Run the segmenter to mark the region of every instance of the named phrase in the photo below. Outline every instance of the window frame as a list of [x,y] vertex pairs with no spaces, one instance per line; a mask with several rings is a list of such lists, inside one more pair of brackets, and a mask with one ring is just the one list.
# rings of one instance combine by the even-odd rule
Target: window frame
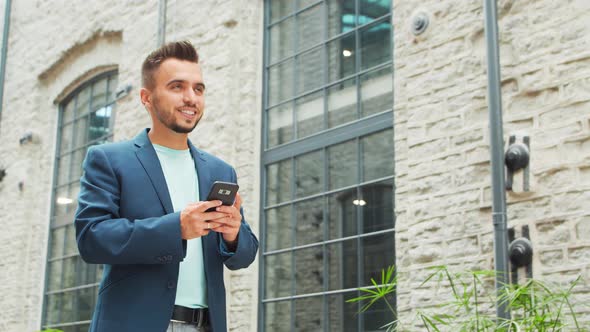
[[[296,219],[296,203],[314,198],[322,200],[324,218],[322,226],[325,232],[329,222],[326,218],[327,210],[327,201],[331,194],[353,189],[358,193],[369,186],[378,185],[389,180],[394,184],[394,174],[384,177],[367,181],[361,180],[361,174],[353,185],[330,190],[327,181],[327,151],[329,147],[355,139],[358,147],[358,171],[362,173],[362,155],[360,140],[372,134],[391,129],[393,137],[393,101],[389,109],[365,117],[361,116],[361,91],[363,74],[376,72],[391,65],[391,73],[393,77],[393,29],[390,30],[391,46],[389,61],[361,70],[362,59],[355,60],[355,69],[354,73],[333,81],[329,81],[328,56],[328,44],[350,34],[355,36],[355,53],[360,54],[360,35],[366,28],[385,22],[391,25],[392,11],[367,23],[359,24],[351,30],[347,30],[328,37],[329,14],[326,1],[320,0],[300,8],[297,1],[293,1],[291,12],[271,22],[271,0],[264,0],[264,18],[262,110],[261,160],[260,181],[261,198],[260,209],[260,235],[261,243],[259,264],[258,331],[265,331],[265,304],[273,302],[286,301],[290,308],[290,329],[295,331],[294,320],[296,304],[295,300],[309,297],[342,294],[350,294],[356,292],[356,288],[333,290],[326,290],[325,285],[321,292],[299,295],[295,291],[295,281],[291,280],[291,295],[267,299],[265,261],[267,256],[278,253],[291,252],[291,278],[296,278],[295,253],[298,249],[317,247],[324,248],[329,244],[356,239],[358,246],[358,258],[362,258],[362,239],[382,234],[395,233],[395,227],[366,234],[359,230],[357,235],[333,239],[323,237],[321,242],[299,245],[294,238],[289,247],[266,251],[267,233],[266,213],[272,208],[289,207],[291,223]],[[323,163],[324,180],[323,189],[318,193],[299,198],[294,194],[296,174],[296,157],[314,151],[321,151]],[[328,123],[327,90],[349,80],[355,80],[357,119],[331,128]],[[322,92],[323,106],[323,130],[301,138],[297,136],[297,114],[296,101],[306,96],[310,96]],[[320,86],[298,94],[298,59],[301,55],[317,48],[321,48],[324,80]],[[291,190],[290,198],[284,201],[267,204],[267,166],[282,161],[291,162],[289,181]],[[315,6],[320,6],[324,35],[321,42],[310,45],[303,49],[297,49],[299,25],[297,19],[298,15]],[[291,140],[269,147],[269,111],[288,104],[292,105]],[[271,104],[269,92],[271,81],[271,69],[293,60],[293,76],[289,78],[293,90],[290,97]],[[271,28],[292,18],[293,46],[292,53],[271,61]],[[322,300],[324,329],[329,329],[329,323],[327,305],[328,300]],[[362,330],[364,325],[363,318],[358,318],[358,331]],[[355,0],[355,11],[359,14],[360,0]],[[325,275],[327,263],[325,257],[323,261]],[[392,255],[395,263],[395,242]],[[392,187],[392,200],[396,194]],[[395,225],[395,212],[392,219]],[[393,95],[393,78],[391,91]],[[296,233],[295,224],[292,231]]]

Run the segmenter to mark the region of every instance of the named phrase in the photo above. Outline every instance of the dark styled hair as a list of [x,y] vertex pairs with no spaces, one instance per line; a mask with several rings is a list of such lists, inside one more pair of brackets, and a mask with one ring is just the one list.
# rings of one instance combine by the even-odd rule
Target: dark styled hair
[[192,44],[188,41],[177,41],[175,42],[170,42],[153,51],[147,56],[142,65],[142,86],[149,89],[154,87],[154,74],[162,63],[167,59],[172,58],[189,61],[196,63],[198,63],[199,59],[198,53]]

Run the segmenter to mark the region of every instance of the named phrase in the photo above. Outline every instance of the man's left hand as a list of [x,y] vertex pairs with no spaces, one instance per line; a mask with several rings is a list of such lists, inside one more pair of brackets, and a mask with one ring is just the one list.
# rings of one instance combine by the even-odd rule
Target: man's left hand
[[240,212],[241,202],[242,204],[241,196],[236,192],[236,198],[234,204],[231,206],[218,206],[215,211],[226,213],[226,217],[223,217],[215,220],[215,224],[216,223],[221,225],[212,229],[212,230],[223,234],[223,238],[226,242],[231,244],[236,242],[241,224],[242,216]]

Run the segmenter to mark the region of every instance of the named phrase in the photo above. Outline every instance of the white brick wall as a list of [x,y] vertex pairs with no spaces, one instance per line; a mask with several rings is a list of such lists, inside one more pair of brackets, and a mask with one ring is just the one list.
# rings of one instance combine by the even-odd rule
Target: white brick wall
[[[114,65],[118,67],[120,85],[133,84],[132,93],[117,103],[115,130],[115,140],[130,139],[142,128],[150,124],[149,117],[139,102],[140,66],[147,53],[156,46],[158,1],[105,1],[72,3],[68,1],[41,2],[29,0],[12,2],[6,78],[0,135],[0,166],[7,168],[7,175],[0,185],[1,200],[0,205],[0,295],[0,331],[37,331],[40,327],[41,311],[50,206],[50,197],[57,125],[57,106],[52,103],[92,75],[96,69]],[[238,172],[246,215],[257,234],[258,228],[260,106],[261,102],[262,1],[215,1],[199,2],[179,0],[168,1],[167,40],[190,39],[198,48],[208,89],[206,116],[191,137],[196,145],[221,157],[234,165]],[[245,271],[227,273],[229,328],[236,331],[255,330],[258,272],[256,263]],[[17,140],[28,131],[32,131],[39,141],[20,146]],[[18,189],[22,180],[23,190]]]

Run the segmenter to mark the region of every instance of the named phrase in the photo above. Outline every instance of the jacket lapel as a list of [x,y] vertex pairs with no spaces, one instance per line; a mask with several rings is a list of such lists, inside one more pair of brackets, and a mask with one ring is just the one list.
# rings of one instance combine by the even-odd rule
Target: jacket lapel
[[134,143],[138,148],[136,151],[136,155],[146,172],[159,198],[159,199],[167,214],[174,213],[173,207],[168,189],[160,163],[155,150],[149,139],[147,134],[149,130],[148,128],[135,137]]

